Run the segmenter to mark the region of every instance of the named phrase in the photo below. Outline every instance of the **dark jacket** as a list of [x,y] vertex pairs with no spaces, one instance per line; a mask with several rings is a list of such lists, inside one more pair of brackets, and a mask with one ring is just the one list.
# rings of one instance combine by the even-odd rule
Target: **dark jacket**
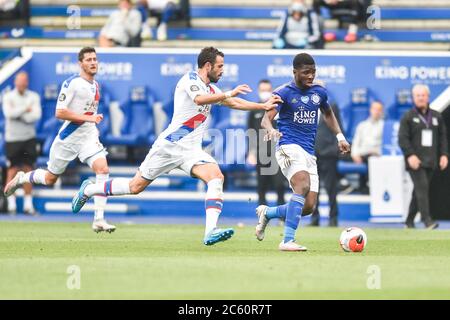
[[[315,142],[315,155],[318,157],[339,158],[339,151],[338,144],[336,136],[327,125],[323,119],[323,114],[321,114],[318,126],[317,131]],[[336,104],[331,104],[332,109],[340,126],[342,130],[342,124],[339,109]]]
[[[416,108],[413,108],[404,114],[400,122],[399,135],[399,145],[405,157],[406,164],[407,168],[409,168],[408,162],[406,160],[410,155],[416,155],[421,161],[421,167],[435,169],[439,166],[439,158],[443,155],[448,155],[448,148],[446,130],[445,124],[440,113],[434,110],[428,109],[427,113],[428,117],[430,121],[428,125],[422,121]],[[428,129],[427,128],[432,130],[432,143],[431,147],[422,146],[422,130]],[[432,115],[428,115],[429,111]],[[426,120],[427,116],[423,116]]]

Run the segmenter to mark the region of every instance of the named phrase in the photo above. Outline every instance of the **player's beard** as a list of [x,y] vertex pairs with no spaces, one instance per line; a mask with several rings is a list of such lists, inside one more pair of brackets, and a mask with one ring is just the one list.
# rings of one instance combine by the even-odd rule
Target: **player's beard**
[[207,76],[209,77],[207,78],[211,81],[209,82],[216,83],[219,81],[221,75],[217,75],[217,77],[213,72],[209,72]]

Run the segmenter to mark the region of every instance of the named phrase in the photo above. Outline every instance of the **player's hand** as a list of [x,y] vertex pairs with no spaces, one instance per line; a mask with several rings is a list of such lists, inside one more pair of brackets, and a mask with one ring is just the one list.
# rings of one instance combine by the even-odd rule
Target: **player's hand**
[[280,137],[282,137],[283,134],[277,130],[273,128],[269,130],[264,137],[264,141],[268,141],[272,140],[274,141],[278,141]]
[[232,91],[231,96],[234,97],[238,96],[240,94],[246,94],[253,91],[252,90],[247,84],[242,84],[244,85],[239,85],[235,88]]
[[272,95],[269,99],[268,101],[263,104],[264,106],[264,110],[269,111],[275,108],[281,103],[283,103],[283,101],[280,96],[276,95]]
[[350,152],[351,148],[349,143],[345,140],[342,140],[338,142],[338,146],[341,153],[342,154],[346,154]]
[[444,155],[440,157],[440,163],[439,161],[440,168],[441,170],[445,170],[447,168],[448,164],[448,157]]
[[415,170],[419,169],[419,168],[421,164],[421,161],[416,155],[412,155],[407,158],[408,163],[411,168],[411,169]]
[[93,123],[98,124],[103,120],[103,114],[95,114],[97,115],[92,115],[91,118],[92,119],[91,122],[95,122]]

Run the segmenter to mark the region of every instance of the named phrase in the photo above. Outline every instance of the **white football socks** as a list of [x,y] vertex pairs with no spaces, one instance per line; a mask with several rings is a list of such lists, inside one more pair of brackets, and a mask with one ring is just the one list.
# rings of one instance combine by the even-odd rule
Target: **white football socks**
[[104,195],[108,196],[113,195],[124,195],[131,194],[129,186],[131,179],[127,178],[115,178],[113,179],[105,181],[107,182],[91,184],[87,186],[84,191],[85,195],[91,197],[97,195]]
[[218,219],[222,210],[223,202],[223,181],[220,179],[212,179],[207,185],[208,187],[205,200],[206,219],[205,230],[205,236],[212,230],[217,227]]
[[[96,195],[98,196],[94,196],[94,205],[95,211],[94,218],[95,220],[104,219],[104,212],[106,205],[107,201],[107,197],[102,195]],[[97,174],[96,177],[96,184],[102,184],[108,180],[109,176],[109,174]]]
[[37,170],[30,171],[26,173],[25,174],[22,179],[21,178],[19,182],[22,186],[25,183],[38,184],[43,185],[47,185],[45,178],[46,174],[47,171],[43,169],[35,169]]

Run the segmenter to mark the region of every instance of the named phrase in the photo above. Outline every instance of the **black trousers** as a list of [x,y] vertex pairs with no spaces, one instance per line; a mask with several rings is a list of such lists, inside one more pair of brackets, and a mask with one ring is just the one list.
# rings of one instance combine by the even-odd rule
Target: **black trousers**
[[430,213],[430,199],[429,195],[430,187],[430,183],[435,169],[427,168],[420,168],[417,170],[408,170],[413,182],[414,187],[407,217],[406,222],[412,223],[418,211],[420,211],[422,220],[425,224],[431,223],[432,219]]
[[[338,184],[338,177],[337,166],[338,158],[328,157],[318,157],[317,162],[319,179],[323,184],[328,195],[329,201],[330,212],[329,213],[330,218],[337,218],[338,214],[337,200]],[[313,213],[313,218],[317,219],[320,217],[318,208],[319,206],[319,199]],[[320,195],[320,188],[319,186],[318,200]]]
[[267,204],[266,199],[266,193],[273,187],[277,194],[277,205],[281,205],[285,203],[284,199],[285,189],[284,181],[285,179],[279,167],[277,173],[272,175],[265,175],[261,174],[261,169],[266,167],[257,163],[256,170],[257,168],[257,184],[258,200],[259,204]]

